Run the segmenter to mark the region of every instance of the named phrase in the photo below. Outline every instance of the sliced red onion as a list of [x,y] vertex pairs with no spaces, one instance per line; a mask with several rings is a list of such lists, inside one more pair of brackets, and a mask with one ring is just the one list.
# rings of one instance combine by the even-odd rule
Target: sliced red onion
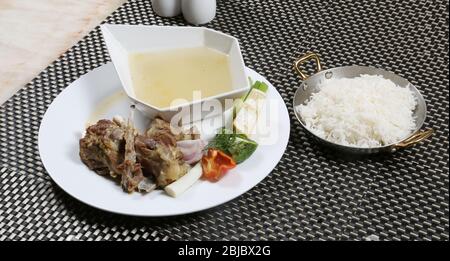
[[198,139],[194,140],[185,140],[179,141],[177,142],[177,146],[183,154],[183,159],[186,163],[191,164],[198,162],[202,157],[203,155],[203,150],[206,145],[205,141],[201,139]]

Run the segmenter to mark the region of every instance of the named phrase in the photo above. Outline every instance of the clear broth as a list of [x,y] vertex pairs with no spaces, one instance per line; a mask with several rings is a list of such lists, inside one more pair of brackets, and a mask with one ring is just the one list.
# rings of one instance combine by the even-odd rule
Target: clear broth
[[[134,91],[137,98],[151,105],[161,108],[178,105],[184,102],[190,102],[202,98],[214,96],[232,90],[231,77],[229,66],[229,57],[225,54],[207,47],[194,47],[196,48],[177,49],[158,52],[147,52],[130,54],[129,61]],[[192,97],[195,91],[201,92],[201,97]]]

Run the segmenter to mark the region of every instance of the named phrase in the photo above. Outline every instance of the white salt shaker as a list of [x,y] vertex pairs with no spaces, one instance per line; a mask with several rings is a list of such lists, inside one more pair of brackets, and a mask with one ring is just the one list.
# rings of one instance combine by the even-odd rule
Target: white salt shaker
[[182,7],[181,7],[183,15],[186,21],[192,24],[197,25],[204,24],[210,22],[215,17],[216,13],[216,0],[182,0]]
[[179,15],[181,12],[181,0],[151,0],[153,10],[154,10],[157,15],[164,17],[173,17]]

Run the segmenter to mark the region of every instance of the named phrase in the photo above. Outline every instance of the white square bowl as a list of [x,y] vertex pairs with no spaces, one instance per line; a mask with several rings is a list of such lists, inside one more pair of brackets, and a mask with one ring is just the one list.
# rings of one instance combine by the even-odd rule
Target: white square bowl
[[[213,116],[214,112],[201,110],[200,115],[192,115],[194,111],[198,114],[199,110],[194,108],[194,106],[203,106],[199,108],[204,108],[203,103],[216,99],[221,103],[223,110],[228,108],[224,108],[226,99],[234,99],[243,96],[249,89],[249,84],[245,72],[245,67],[238,41],[235,37],[210,29],[201,27],[161,26],[127,25],[122,25],[102,24],[101,29],[108,50],[113,63],[126,93],[139,110],[150,118],[159,116],[168,121],[174,116],[179,113],[189,112],[191,116],[189,117],[190,121],[202,119],[206,116]],[[139,100],[135,95],[130,71],[129,60],[129,54],[137,52],[150,52],[163,50],[198,47],[203,46],[211,48],[226,54],[229,56],[229,62],[232,86],[232,90],[212,97],[207,97],[175,107],[167,108],[160,108]]]

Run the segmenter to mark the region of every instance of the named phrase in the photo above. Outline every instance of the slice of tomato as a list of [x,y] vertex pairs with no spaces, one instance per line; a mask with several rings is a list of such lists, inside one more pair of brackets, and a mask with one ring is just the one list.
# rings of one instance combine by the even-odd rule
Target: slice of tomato
[[230,169],[234,168],[236,165],[235,161],[229,156],[223,152],[219,150],[215,149],[208,149],[207,154],[203,156],[201,161],[203,173],[203,178],[213,182],[217,181]]

